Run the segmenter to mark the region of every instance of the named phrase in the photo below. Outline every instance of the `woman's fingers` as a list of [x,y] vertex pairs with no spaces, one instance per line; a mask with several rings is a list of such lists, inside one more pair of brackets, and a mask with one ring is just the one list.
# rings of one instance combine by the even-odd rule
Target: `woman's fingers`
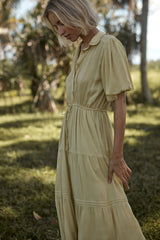
[[132,171],[127,165],[125,161],[123,159],[123,162],[125,166],[125,169],[128,171],[126,171],[128,176],[130,177],[132,175]]
[[126,189],[130,190],[129,189],[129,187],[128,183],[129,179],[131,176],[131,172],[128,172],[126,168],[120,176],[119,176],[124,185],[125,185]]
[[125,174],[128,180],[131,176],[132,174],[132,171],[128,169],[126,169]]
[[128,167],[128,169],[127,169],[130,177],[132,174],[132,170]]
[[129,189],[128,180],[130,179],[123,177],[122,177],[120,178],[123,184],[125,185],[126,189],[130,190]]
[[127,189],[129,189],[129,187],[128,183],[130,176],[131,178],[132,172],[130,168],[129,168],[123,158],[120,162],[115,162],[111,161],[109,166],[108,181],[110,183],[112,182],[113,174],[114,171],[116,174],[120,179]]

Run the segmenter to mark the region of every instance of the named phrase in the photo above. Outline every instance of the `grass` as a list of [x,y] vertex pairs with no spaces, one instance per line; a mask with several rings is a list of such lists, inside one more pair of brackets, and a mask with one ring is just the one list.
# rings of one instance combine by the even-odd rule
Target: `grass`
[[[147,75],[149,88],[150,88],[153,99],[155,105],[159,105],[160,103],[160,70],[149,70]],[[134,70],[130,72],[132,73],[131,74],[134,85],[135,91],[131,92],[129,95],[131,96],[132,100],[132,101],[137,103],[141,101],[142,101],[141,93],[141,89],[140,72],[138,70]]]
[[145,234],[147,240],[151,240],[152,239],[156,240],[160,239],[160,231],[159,233],[160,225],[160,187],[159,183],[160,177],[159,173],[160,165],[160,150],[159,146],[160,140],[160,112],[158,107],[144,106],[140,105],[135,107],[132,106],[128,108],[127,124],[125,140],[124,148],[125,150],[125,157],[129,165],[133,171],[133,175],[130,182],[131,190],[127,193],[129,201],[131,205],[133,210],[139,221]]
[[[0,240],[15,240],[44,239],[48,240],[57,239],[57,231],[58,227],[53,226],[53,220],[56,216],[54,198],[54,185],[56,169],[56,162],[58,142],[62,120],[62,116],[54,116],[50,114],[32,114],[18,114],[1,116],[0,125],[0,144],[1,148],[0,161]],[[37,212],[47,220],[37,222],[33,217],[33,211]]]
[[[28,96],[18,98],[16,95],[13,99],[16,111],[14,114],[10,112],[12,105],[7,97],[8,104],[4,106],[4,99],[0,99],[0,114],[4,113],[0,117],[0,240],[60,240],[59,228],[58,226],[54,198],[54,187],[56,171],[56,164],[58,144],[63,117],[61,113],[55,115],[47,113],[27,113],[23,110],[25,109],[29,112],[31,104],[31,98]],[[147,240],[160,240],[160,184],[159,186],[160,176],[159,172],[160,166],[160,113],[158,105],[152,106],[145,106],[142,104],[132,104],[127,107],[127,122],[124,149],[125,158],[128,164],[132,169],[133,175],[130,181],[130,191],[126,191],[131,207],[141,226]],[[159,92],[158,77],[154,73],[150,73],[152,84],[152,93]],[[138,72],[133,71],[133,76],[136,90],[134,95],[139,94]],[[33,210],[43,218],[38,221],[33,217]],[[111,111],[109,116],[113,117]],[[157,98],[155,94],[154,98]]]

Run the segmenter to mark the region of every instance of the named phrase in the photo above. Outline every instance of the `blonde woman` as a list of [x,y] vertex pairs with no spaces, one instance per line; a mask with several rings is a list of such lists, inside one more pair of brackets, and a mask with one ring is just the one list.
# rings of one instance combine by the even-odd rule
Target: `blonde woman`
[[[46,23],[56,34],[61,45],[65,45],[69,42],[75,42],[81,38],[81,42],[75,51],[73,59],[73,64],[69,75],[66,80],[66,90],[68,107],[64,119],[59,143],[56,180],[55,187],[55,198],[62,240],[145,240],[138,223],[132,212],[123,189],[123,183],[128,190],[129,188],[128,181],[132,173],[123,158],[123,144],[125,128],[126,107],[125,98],[125,92],[134,89],[131,80],[126,55],[122,44],[114,37],[101,32],[97,29],[98,19],[97,13],[93,10],[88,0],[50,0],[45,10],[43,18]],[[114,129],[113,129],[107,113],[107,107],[112,101],[114,109]]]

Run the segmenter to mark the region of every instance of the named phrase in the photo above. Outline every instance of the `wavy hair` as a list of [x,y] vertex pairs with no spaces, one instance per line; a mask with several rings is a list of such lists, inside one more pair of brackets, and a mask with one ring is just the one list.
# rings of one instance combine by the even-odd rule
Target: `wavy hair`
[[99,20],[97,12],[93,9],[89,1],[90,0],[49,0],[48,4],[47,5],[43,14],[43,20],[46,24],[48,28],[49,28],[56,34],[58,39],[61,46],[65,46],[68,45],[69,41],[64,38],[65,37],[59,35],[56,29],[53,27],[48,18],[49,13],[52,12],[57,16],[60,21],[68,27],[73,28],[80,28],[83,35],[87,35],[90,30],[94,28],[98,25],[98,20]]

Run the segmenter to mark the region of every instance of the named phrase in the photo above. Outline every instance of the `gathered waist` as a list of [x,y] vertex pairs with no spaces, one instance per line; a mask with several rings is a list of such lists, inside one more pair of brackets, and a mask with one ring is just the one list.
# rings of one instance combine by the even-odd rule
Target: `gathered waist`
[[70,114],[73,109],[78,109],[87,111],[96,112],[103,113],[101,112],[106,113],[107,113],[107,109],[103,109],[93,108],[77,104],[68,104],[67,107],[65,114],[67,121],[68,119]]
[[84,105],[74,104],[68,104],[67,107],[67,111],[72,109],[73,108],[78,108],[84,110],[94,111],[103,112],[107,112],[107,109],[94,108],[85,106]]

